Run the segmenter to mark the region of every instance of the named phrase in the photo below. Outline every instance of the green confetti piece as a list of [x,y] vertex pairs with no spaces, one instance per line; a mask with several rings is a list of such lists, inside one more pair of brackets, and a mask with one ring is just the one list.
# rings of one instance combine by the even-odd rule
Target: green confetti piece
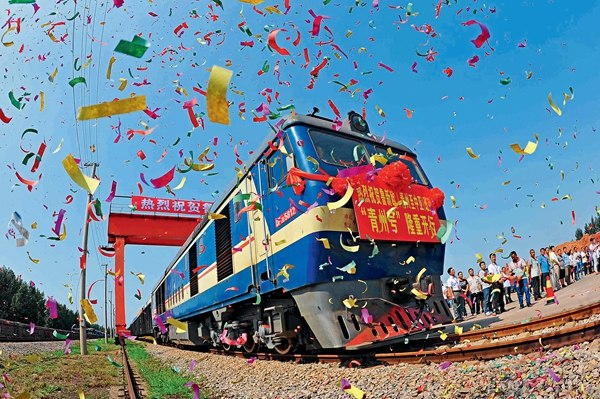
[[11,102],[14,107],[20,110],[24,108],[25,105],[20,102],[20,98],[18,101],[14,96],[14,95],[12,91],[11,90],[8,94],[9,98]]
[[149,42],[139,36],[135,36],[131,42],[121,39],[113,51],[118,52],[137,58],[142,58],[150,46]]
[[76,12],[72,17],[68,18],[67,17],[67,21],[72,21],[81,14],[78,12]]
[[57,339],[64,340],[66,340],[68,338],[68,334],[66,335],[61,334],[54,330],[52,335]]
[[506,77],[508,78],[501,79],[499,83],[503,85],[507,85],[511,83],[511,79],[510,77]]
[[72,79],[69,81],[69,85],[73,88],[76,85],[80,83],[86,84],[86,81],[84,77],[77,77]]
[[8,4],[33,4],[37,1],[35,0],[9,0]]

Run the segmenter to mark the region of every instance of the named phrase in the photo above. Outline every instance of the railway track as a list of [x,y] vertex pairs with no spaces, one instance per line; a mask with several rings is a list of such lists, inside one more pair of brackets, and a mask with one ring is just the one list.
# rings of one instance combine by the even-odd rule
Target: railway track
[[[600,302],[590,305],[577,308],[559,314],[538,318],[522,324],[505,325],[466,332],[460,335],[452,334],[444,341],[438,337],[415,342],[422,342],[424,347],[434,348],[388,353],[380,353],[356,351],[339,354],[297,354],[283,355],[266,352],[251,354],[240,351],[227,351],[219,349],[210,349],[211,353],[249,358],[254,357],[263,360],[272,360],[302,362],[340,363],[351,367],[367,365],[434,362],[438,363],[474,360],[487,360],[509,355],[523,354],[577,344],[600,337],[600,321],[593,321],[576,325],[574,322],[580,321],[600,313]],[[533,333],[549,327],[561,327],[559,330],[534,335]],[[512,336],[516,338],[500,340]],[[413,341],[412,347],[418,345]]]
[[122,336],[120,342],[122,354],[123,369],[124,383],[124,390],[120,393],[119,397],[127,399],[143,399],[143,393],[139,385],[137,376],[132,368],[127,355],[125,340]]

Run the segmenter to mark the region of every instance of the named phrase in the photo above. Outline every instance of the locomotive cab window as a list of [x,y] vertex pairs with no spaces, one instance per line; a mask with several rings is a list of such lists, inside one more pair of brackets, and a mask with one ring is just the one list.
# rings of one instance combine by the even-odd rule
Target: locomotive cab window
[[409,169],[414,181],[418,184],[427,186],[429,183],[422,169],[418,163],[415,159],[409,156],[401,154],[395,150],[388,151],[388,149],[383,147],[375,146],[376,151],[381,155],[382,155],[390,161],[388,162],[394,162],[399,160],[403,162]]
[[270,189],[274,189],[284,183],[288,172],[295,164],[294,158],[289,139],[287,136],[280,144],[280,149],[271,154],[266,160],[266,168],[268,179],[268,185]]
[[346,168],[357,166],[369,164],[369,157],[366,148],[360,141],[339,135],[317,130],[310,129],[309,134],[319,159],[328,164]]

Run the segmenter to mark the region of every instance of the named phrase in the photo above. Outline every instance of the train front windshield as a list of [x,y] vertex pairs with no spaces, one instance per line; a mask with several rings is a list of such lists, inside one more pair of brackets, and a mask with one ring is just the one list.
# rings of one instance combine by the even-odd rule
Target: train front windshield
[[370,164],[370,156],[377,155],[383,156],[389,162],[402,161],[409,169],[413,178],[415,183],[427,186],[429,183],[422,169],[415,159],[396,149],[373,144],[369,142],[362,142],[357,139],[319,130],[311,129],[309,134],[319,160],[326,165],[321,165],[328,173],[335,175],[338,173],[331,171],[346,168]]

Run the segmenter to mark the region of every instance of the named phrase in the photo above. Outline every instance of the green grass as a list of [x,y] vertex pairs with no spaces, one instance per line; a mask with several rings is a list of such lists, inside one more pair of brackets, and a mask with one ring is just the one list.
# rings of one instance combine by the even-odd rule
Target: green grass
[[[71,355],[65,355],[64,350],[13,357],[0,357],[0,374],[6,373],[10,379],[10,383],[4,388],[0,389],[0,398],[3,394],[9,393],[14,397],[18,397],[20,393],[29,393],[32,398],[54,398],[75,399],[79,398],[78,391],[84,391],[86,399],[107,399],[109,387],[121,386],[120,370],[109,363],[106,357],[108,355],[115,357],[116,346],[110,344],[106,345],[100,340],[88,341],[88,356],[80,356],[78,342],[73,342]],[[96,351],[97,344],[100,350]]]
[[[127,351],[129,359],[137,366],[137,370],[140,376],[146,381],[149,392],[145,392],[145,398],[154,399],[169,399],[190,398],[193,391],[190,387],[186,387],[185,384],[193,380],[193,377],[178,373],[172,369],[167,367],[159,360],[151,357],[147,352],[142,344],[131,342],[127,342]],[[201,399],[209,398],[206,393],[201,392]]]

